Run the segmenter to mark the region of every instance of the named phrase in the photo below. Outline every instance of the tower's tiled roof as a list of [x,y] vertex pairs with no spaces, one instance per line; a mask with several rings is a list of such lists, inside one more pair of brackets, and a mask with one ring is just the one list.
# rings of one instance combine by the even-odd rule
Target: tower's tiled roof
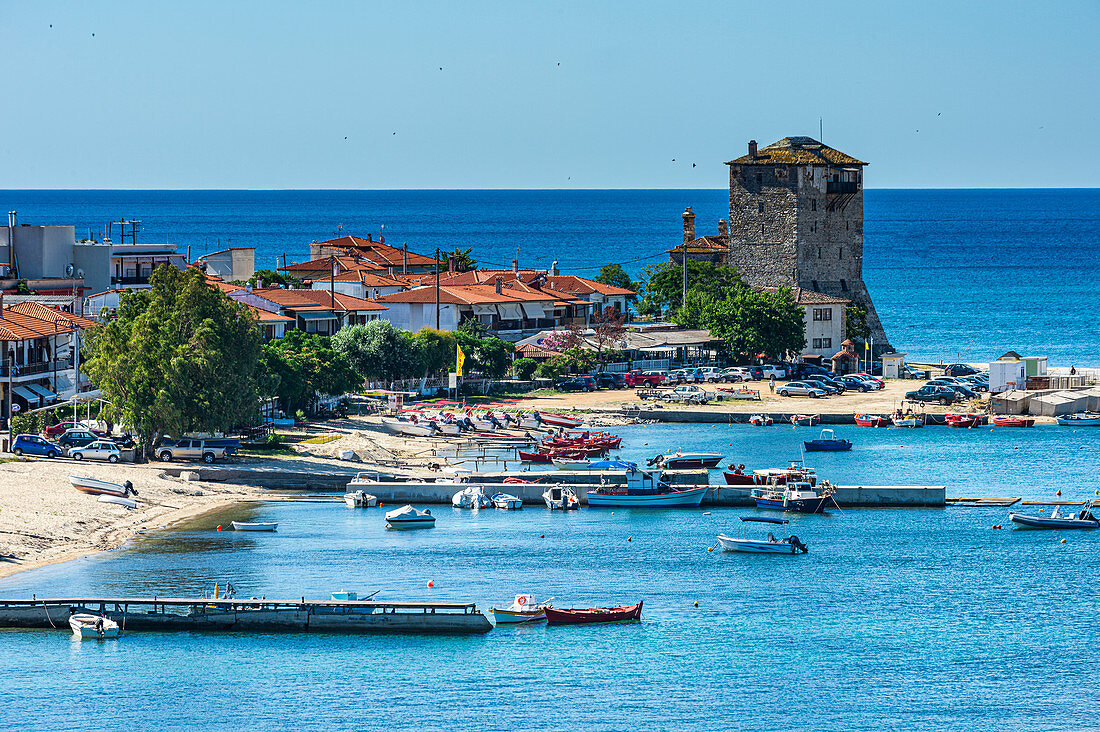
[[864,166],[866,163],[826,145],[810,137],[799,136],[785,138],[759,149],[755,157],[748,155],[726,162],[730,165],[768,165],[781,164],[804,165],[839,165]]

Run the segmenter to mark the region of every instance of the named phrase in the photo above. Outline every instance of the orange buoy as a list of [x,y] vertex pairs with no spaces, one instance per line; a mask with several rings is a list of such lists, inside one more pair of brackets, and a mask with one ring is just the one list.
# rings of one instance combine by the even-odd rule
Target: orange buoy
[[713,552],[714,548],[715,547],[711,546],[707,548],[708,552]]
[[222,525],[218,525],[216,530],[218,531],[222,531],[223,530],[223,526]]
[[1061,539],[1060,543],[1064,544],[1068,541],[1064,538],[1062,539]]
[[1056,496],[1061,496],[1061,491],[1059,488],[1056,492]]
[[540,534],[540,538],[545,538],[545,535],[544,534]]
[[630,542],[632,541],[632,537],[629,537],[629,535],[627,541]]
[[699,605],[698,601],[695,601],[694,603],[694,607],[697,608],[699,607]]

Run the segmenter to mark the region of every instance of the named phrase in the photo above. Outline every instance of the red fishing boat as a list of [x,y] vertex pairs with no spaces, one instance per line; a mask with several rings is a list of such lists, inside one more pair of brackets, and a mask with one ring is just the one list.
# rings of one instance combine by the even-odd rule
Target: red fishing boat
[[885,427],[890,425],[890,421],[888,417],[882,415],[866,414],[855,414],[854,417],[856,425],[864,427]]
[[639,601],[636,605],[605,608],[571,609],[562,609],[545,607],[547,625],[580,624],[640,621],[643,602]]
[[727,485],[755,485],[754,477],[752,473],[747,474],[744,472],[745,468],[744,464],[736,465],[729,465],[730,470],[723,473]]
[[958,414],[949,414],[945,414],[945,422],[949,427],[962,428],[968,428],[981,426],[985,424],[987,419],[985,415],[972,413]]
[[1017,427],[1024,428],[1031,427],[1035,424],[1035,419],[1004,415],[993,416],[991,423],[997,426],[1008,427]]
[[525,462],[549,464],[552,460],[550,455],[539,452],[534,452],[518,451],[518,455],[521,461]]

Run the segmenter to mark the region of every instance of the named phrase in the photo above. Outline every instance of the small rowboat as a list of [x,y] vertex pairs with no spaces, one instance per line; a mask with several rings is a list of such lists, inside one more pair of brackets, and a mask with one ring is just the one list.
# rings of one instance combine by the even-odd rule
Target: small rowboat
[[499,492],[492,495],[490,500],[495,508],[506,510],[520,510],[523,506],[522,500],[516,496],[508,493]]
[[648,460],[646,465],[657,466],[663,469],[675,470],[675,469],[712,468],[716,467],[723,457],[719,454],[711,453],[678,452],[674,454],[660,454]]
[[969,428],[981,426],[986,424],[987,418],[983,415],[974,413],[956,414],[949,413],[944,416],[945,422],[948,427],[961,428]]
[[737,465],[729,464],[730,471],[724,472],[723,474],[727,485],[752,485],[756,484],[755,476],[751,473],[747,474],[744,472],[745,468],[744,464]]
[[790,416],[790,421],[792,425],[811,426],[815,426],[819,424],[820,420],[820,415],[796,415],[798,414]]
[[856,425],[864,427],[885,427],[890,425],[890,420],[886,417],[882,415],[868,414],[855,414],[854,417]]
[[88,613],[77,613],[70,616],[69,623],[74,635],[82,639],[96,639],[117,638],[120,634],[120,628],[118,623],[104,616],[95,615]]
[[772,426],[774,423],[773,419],[768,415],[754,414],[749,419],[749,424],[753,426]]
[[640,621],[643,602],[639,600],[638,604],[610,608],[560,609],[549,607],[544,608],[548,625],[581,624],[621,622],[635,622]]
[[1100,426],[1100,414],[1093,412],[1082,412],[1073,414],[1058,416],[1056,418],[1057,424],[1068,426]]
[[235,531],[275,532],[278,524],[274,522],[242,522],[232,521],[231,523]]
[[1035,419],[1004,415],[998,415],[991,418],[991,422],[994,426],[1025,428],[1032,427],[1035,423]]
[[512,624],[545,620],[545,609],[550,607],[549,600],[541,603],[534,602],[530,595],[516,595],[513,605],[505,608],[491,608],[496,624]]
[[567,417],[563,415],[550,413],[539,413],[542,422],[546,424],[558,427],[571,428],[576,428],[582,424],[582,420]]
[[552,463],[551,455],[537,452],[518,451],[518,455],[521,461],[526,462],[544,464],[548,464]]
[[77,490],[89,494],[125,497],[130,494],[138,495],[130,481],[120,484],[88,477],[76,476],[69,474],[69,482]]
[[382,426],[391,432],[398,435],[416,437],[431,437],[436,431],[432,424],[424,424],[401,420],[386,418],[382,418]]
[[744,528],[746,524],[774,524],[785,525],[789,524],[789,520],[776,518],[751,516],[742,518],[738,537],[731,537],[720,533],[717,538],[724,551],[794,555],[800,553],[805,553],[809,550],[796,536],[790,535],[778,540],[770,531],[764,539],[752,539],[744,537]]
[[896,414],[891,417],[892,424],[896,427],[901,428],[922,428],[925,424],[925,414],[908,414],[902,415]]

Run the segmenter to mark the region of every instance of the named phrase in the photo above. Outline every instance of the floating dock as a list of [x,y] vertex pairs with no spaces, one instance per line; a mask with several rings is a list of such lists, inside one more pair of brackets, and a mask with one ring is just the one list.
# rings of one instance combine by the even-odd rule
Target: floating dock
[[436,603],[355,601],[324,601],[252,599],[154,598],[64,598],[0,599],[0,627],[15,628],[69,629],[68,621],[71,614],[86,613],[105,616],[115,621],[125,631],[264,632],[391,633],[475,634],[491,631],[492,623],[473,603]]

